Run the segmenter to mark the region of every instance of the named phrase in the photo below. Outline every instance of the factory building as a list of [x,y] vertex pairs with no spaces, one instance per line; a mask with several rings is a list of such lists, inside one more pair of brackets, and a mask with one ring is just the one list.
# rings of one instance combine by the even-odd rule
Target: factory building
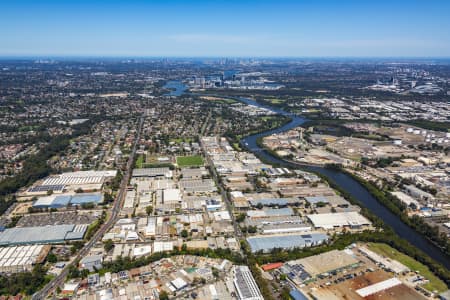
[[6,247],[0,248],[0,273],[16,273],[20,272],[31,271],[34,265],[43,262],[47,255],[51,247],[48,245],[31,245],[29,246],[20,246]]
[[243,300],[264,300],[252,274],[248,266],[234,266],[233,271],[234,277],[233,282],[238,295],[238,299]]

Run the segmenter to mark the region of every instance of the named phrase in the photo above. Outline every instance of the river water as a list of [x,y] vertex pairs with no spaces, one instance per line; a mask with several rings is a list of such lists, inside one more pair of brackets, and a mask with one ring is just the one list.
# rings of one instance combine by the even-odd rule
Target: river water
[[173,81],[169,81],[162,87],[166,89],[170,89],[171,90],[167,93],[163,95],[165,96],[175,96],[177,97],[182,95],[187,89],[187,87],[182,81],[178,80],[174,80]]
[[[316,166],[301,167],[308,170],[317,172],[327,177],[338,186],[346,191],[374,214],[380,218],[388,225],[392,227],[396,234],[424,252],[432,258],[443,265],[450,270],[450,258],[437,247],[417,232],[405,224],[395,215],[384,206],[377,201],[361,184],[348,175],[339,171]],[[283,115],[291,117],[292,121],[278,128],[246,137],[241,140],[241,145],[259,157],[266,161],[279,164],[284,166],[297,168],[300,166],[275,157],[257,145],[257,138],[290,130],[304,123],[306,119],[300,116],[294,115],[280,109],[268,106],[262,105],[251,99],[245,98],[239,98],[239,100],[245,103],[266,108]]]

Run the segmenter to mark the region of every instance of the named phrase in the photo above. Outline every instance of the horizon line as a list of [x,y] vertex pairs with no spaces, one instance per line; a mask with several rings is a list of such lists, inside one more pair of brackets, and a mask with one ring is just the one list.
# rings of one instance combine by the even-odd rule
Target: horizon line
[[97,54],[93,55],[89,54],[70,55],[58,54],[28,54],[24,55],[4,54],[0,54],[0,59],[30,59],[45,58],[50,59],[54,58],[61,59],[82,58],[95,59],[171,59],[419,59],[423,60],[428,59],[450,59],[450,56],[380,56],[360,55],[314,56],[306,56],[308,55],[297,56],[269,55],[271,56],[257,55],[253,56],[247,55],[188,55],[185,56],[181,55],[125,55],[127,54],[119,55],[105,55]]

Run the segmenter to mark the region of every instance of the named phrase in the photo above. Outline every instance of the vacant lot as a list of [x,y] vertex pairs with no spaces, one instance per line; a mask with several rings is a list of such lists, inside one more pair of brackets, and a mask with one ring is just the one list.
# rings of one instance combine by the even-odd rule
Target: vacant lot
[[197,155],[193,156],[183,156],[177,157],[177,162],[178,166],[182,167],[197,166],[202,166],[203,164],[203,159],[201,156]]
[[382,299],[385,300],[424,300],[425,298],[412,289],[403,284],[375,293],[364,298],[357,294],[357,290],[391,278],[391,275],[384,271],[380,270],[372,273],[366,273],[349,280],[327,287],[319,288],[313,292],[316,297],[322,299],[333,299],[372,300]]

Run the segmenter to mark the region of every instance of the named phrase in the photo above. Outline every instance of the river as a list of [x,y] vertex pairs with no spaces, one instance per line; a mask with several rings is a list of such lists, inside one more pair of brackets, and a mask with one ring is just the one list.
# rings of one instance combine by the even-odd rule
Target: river
[[[325,176],[360,202],[374,214],[384,221],[388,225],[392,227],[396,234],[427,254],[432,258],[443,265],[450,270],[450,258],[432,243],[417,232],[405,224],[395,215],[389,210],[375,199],[361,184],[348,175],[339,171],[316,166],[305,166],[303,169],[317,172]],[[278,128],[246,137],[241,140],[241,145],[259,157],[267,161],[289,167],[298,168],[300,166],[278,158],[258,146],[257,139],[261,137],[290,130],[304,123],[306,119],[277,108],[263,105],[251,99],[245,98],[239,98],[239,100],[245,103],[269,109],[277,113],[290,117],[292,120],[288,123]]]
[[182,81],[178,80],[171,80],[173,81],[168,81],[163,87],[163,88],[171,90],[167,93],[163,95],[165,96],[181,96],[187,89],[187,87]]

